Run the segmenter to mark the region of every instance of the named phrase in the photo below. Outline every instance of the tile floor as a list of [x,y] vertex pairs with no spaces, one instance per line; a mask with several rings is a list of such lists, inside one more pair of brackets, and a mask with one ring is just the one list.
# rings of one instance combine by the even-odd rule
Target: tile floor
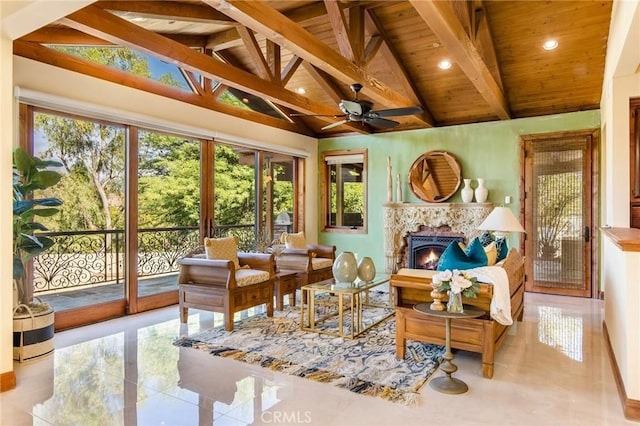
[[18,388],[0,394],[0,425],[231,425],[302,424],[325,425],[612,425],[639,424],[624,420],[602,334],[602,302],[596,300],[532,294],[527,293],[525,318],[509,336],[497,354],[494,379],[482,378],[479,354],[458,351],[454,362],[460,367],[456,375],[470,386],[469,392],[462,395],[447,395],[436,392],[426,385],[421,390],[423,401],[419,407],[411,408],[372,397],[354,394],[335,387],[212,356],[197,350],[172,346],[172,340],[182,334],[192,334],[221,322],[219,315],[192,310],[188,325],[180,325],[176,306],[57,333],[55,338],[56,350],[53,356],[30,364],[16,365]]

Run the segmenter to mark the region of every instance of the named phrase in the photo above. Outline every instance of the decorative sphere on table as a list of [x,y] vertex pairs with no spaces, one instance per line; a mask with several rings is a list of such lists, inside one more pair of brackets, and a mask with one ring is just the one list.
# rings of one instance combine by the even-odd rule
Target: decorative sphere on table
[[346,283],[352,283],[358,275],[358,268],[355,256],[352,252],[341,252],[336,258],[332,267],[332,272],[334,277],[337,282]]

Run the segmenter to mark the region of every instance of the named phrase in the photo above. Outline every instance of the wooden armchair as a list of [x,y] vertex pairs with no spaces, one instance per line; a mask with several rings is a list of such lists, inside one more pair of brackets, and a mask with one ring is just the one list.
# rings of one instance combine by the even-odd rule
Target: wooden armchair
[[296,280],[299,287],[306,284],[313,283],[332,278],[332,268],[335,258],[336,246],[308,244],[305,249],[295,248],[285,248],[276,258],[277,266],[279,270],[290,270],[297,271]]
[[273,294],[275,271],[274,254],[237,252],[240,268],[236,269],[235,262],[231,260],[208,259],[203,255],[203,248],[199,248],[179,261],[180,271],[178,280],[179,292],[179,303],[181,322],[186,324],[188,315],[188,309],[192,308],[224,313],[225,330],[232,331],[234,323],[234,313],[252,307],[266,303],[268,316],[273,316]]

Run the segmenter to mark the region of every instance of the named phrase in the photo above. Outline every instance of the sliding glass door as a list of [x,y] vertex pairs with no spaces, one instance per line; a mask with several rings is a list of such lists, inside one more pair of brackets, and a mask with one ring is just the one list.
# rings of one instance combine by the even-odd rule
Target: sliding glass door
[[179,269],[178,260],[199,245],[201,163],[200,158],[200,141],[141,129],[137,133],[138,162],[137,185],[137,212],[131,211],[137,223],[136,271],[138,310],[142,310],[177,303],[177,274]]

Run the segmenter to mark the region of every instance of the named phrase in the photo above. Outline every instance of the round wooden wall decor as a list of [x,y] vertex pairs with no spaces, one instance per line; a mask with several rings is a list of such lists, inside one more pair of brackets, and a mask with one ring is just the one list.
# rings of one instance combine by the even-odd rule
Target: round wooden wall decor
[[450,153],[443,151],[430,151],[423,154],[415,160],[410,169],[408,181],[411,191],[419,198],[424,201],[437,203],[445,201],[455,194],[461,183],[461,168],[455,157]]

